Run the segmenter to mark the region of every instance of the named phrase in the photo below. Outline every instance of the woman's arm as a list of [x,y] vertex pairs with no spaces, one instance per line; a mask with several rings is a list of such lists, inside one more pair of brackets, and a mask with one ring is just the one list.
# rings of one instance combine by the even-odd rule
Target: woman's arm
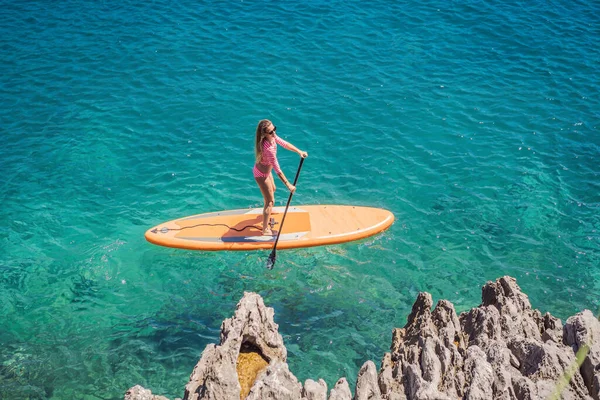
[[300,155],[302,158],[306,158],[308,155],[308,153],[300,150],[292,144],[288,142],[288,150],[293,151]]
[[281,172],[277,172],[277,174],[282,182],[285,184],[289,191],[294,192],[296,188],[295,187],[295,186],[290,183],[287,179],[282,171]]
[[302,158],[306,158],[308,155],[308,153],[300,150],[292,144],[289,142],[285,141],[277,136],[276,135],[275,139],[277,143],[286,149],[295,152],[301,156]]

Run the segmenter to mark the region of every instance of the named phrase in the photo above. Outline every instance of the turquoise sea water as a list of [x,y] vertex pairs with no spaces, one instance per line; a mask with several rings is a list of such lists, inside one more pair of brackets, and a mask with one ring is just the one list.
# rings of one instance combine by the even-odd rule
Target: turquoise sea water
[[[536,308],[564,318],[584,308],[598,310],[600,296],[600,5],[594,1],[467,2],[317,1],[301,2],[247,1],[231,2],[21,1],[0,1],[0,200],[0,399],[117,399],[135,383],[172,398],[179,396],[205,345],[218,342],[221,321],[231,316],[244,291],[258,292],[273,309],[288,351],[290,369],[300,380],[324,378],[330,388],[340,376],[346,376],[353,387],[358,369],[368,359],[378,363],[390,344],[392,327],[402,327],[419,290],[452,301],[459,312],[478,305],[483,283],[506,274],[516,277]],[[308,152],[293,204],[365,204],[390,209],[398,218],[389,231],[372,239],[335,246],[279,252],[274,271],[264,269],[268,252],[202,253],[157,247],[144,241],[144,230],[166,220],[209,211],[260,206],[262,200],[251,174],[254,128],[261,117],[273,120],[280,136]],[[295,175],[297,155],[280,150],[279,160],[288,176]],[[288,199],[280,184],[276,204]]]

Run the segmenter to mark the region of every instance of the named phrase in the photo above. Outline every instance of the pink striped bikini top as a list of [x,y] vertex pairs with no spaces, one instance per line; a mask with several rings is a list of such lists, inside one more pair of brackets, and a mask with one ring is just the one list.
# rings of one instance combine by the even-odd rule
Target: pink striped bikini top
[[260,163],[266,166],[271,166],[275,169],[276,173],[280,174],[281,170],[277,158],[277,143],[286,149],[288,149],[289,145],[288,143],[274,134],[275,141],[271,143],[268,139],[263,139],[262,144],[262,157]]

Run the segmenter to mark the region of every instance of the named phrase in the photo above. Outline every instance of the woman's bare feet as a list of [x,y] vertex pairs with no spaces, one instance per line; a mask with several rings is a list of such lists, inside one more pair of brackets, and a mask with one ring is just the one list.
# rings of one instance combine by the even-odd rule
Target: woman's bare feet
[[273,232],[271,228],[267,228],[263,229],[263,233],[262,231],[263,236],[272,236],[273,234]]

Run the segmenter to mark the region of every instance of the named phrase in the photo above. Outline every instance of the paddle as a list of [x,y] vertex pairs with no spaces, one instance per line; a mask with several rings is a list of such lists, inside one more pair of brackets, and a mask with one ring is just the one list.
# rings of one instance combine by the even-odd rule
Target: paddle
[[[283,226],[288,209],[294,192],[291,192],[288,199],[286,207],[284,213],[277,235],[271,254],[269,256],[266,267],[271,270],[274,266],[276,261],[276,249],[278,242],[280,236],[283,229]],[[304,158],[301,157],[299,165],[293,184],[295,187],[304,161]]]

